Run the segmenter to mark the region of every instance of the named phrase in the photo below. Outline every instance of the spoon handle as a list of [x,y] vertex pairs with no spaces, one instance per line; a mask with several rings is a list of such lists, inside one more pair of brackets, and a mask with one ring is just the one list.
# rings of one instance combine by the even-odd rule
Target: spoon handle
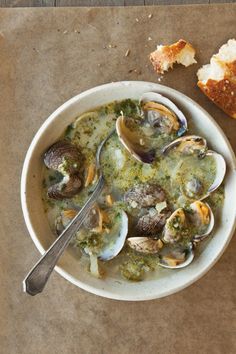
[[101,175],[94,190],[92,194],[83,207],[78,213],[68,226],[54,242],[32,269],[23,281],[23,287],[24,291],[31,295],[35,295],[41,292],[44,288],[58,260],[70,242],[72,238],[81,226],[83,222],[89,211],[90,211],[101,192],[103,188],[104,184],[104,179],[103,175]]

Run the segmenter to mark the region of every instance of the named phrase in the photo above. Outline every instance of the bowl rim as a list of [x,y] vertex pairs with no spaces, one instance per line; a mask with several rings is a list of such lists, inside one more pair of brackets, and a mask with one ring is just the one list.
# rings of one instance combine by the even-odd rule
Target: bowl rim
[[[73,104],[85,97],[110,87],[117,88],[124,85],[146,85],[155,86],[156,90],[161,89],[165,89],[174,95],[177,95],[179,99],[183,99],[203,112],[219,132],[225,143],[230,154],[232,165],[232,169],[236,171],[236,158],[233,150],[223,130],[209,113],[196,102],[192,99],[179,91],[164,85],[156,83],[144,81],[117,81],[96,86],[80,93],[72,97],[57,108],[43,123],[35,134],[27,151],[23,165],[20,185],[21,205],[26,226],[30,235],[30,236],[41,255],[46,251],[38,239],[33,227],[27,205],[26,197],[27,185],[27,178],[29,169],[29,165],[35,148],[43,133],[51,124],[57,116],[65,111]],[[197,274],[182,285],[177,286],[173,289],[166,291],[160,295],[153,295],[145,294],[145,296],[128,296],[125,294],[121,296],[107,290],[95,287],[79,280],[59,266],[54,267],[56,271],[64,278],[80,288],[96,295],[115,300],[134,301],[139,301],[150,300],[164,297],[178,292],[189,286],[205,275],[215,264],[223,254],[229,243],[232,237],[236,227],[236,214],[230,230],[221,249],[215,258]]]

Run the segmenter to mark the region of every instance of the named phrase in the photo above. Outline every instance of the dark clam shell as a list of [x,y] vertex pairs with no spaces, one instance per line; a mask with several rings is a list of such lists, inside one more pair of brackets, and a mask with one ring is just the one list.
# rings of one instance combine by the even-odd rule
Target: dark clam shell
[[81,182],[79,174],[79,168],[81,157],[80,153],[76,146],[75,146],[66,140],[60,140],[54,144],[45,152],[44,157],[44,162],[47,167],[56,171],[60,172],[64,177],[60,182],[53,185],[48,188],[48,197],[54,199],[60,200],[66,198],[71,198],[79,192],[81,186]]
[[65,171],[69,174],[72,174],[78,172],[78,168],[80,164],[81,157],[78,148],[66,140],[60,140],[54,144],[45,152],[44,157],[44,162],[47,167],[58,171],[61,172],[61,167],[66,161],[66,167],[67,171]]
[[80,177],[76,174],[69,176],[67,181],[64,181],[64,179],[59,183],[53,185],[48,188],[48,192],[47,193],[49,198],[60,200],[64,199],[65,198],[71,198],[80,191],[81,183]]
[[164,191],[159,185],[155,184],[139,184],[130,189],[125,193],[124,197],[124,201],[128,203],[133,207],[133,203],[137,204],[137,208],[142,208],[154,206],[158,203],[164,201],[165,199],[165,193]]
[[141,235],[152,236],[156,236],[163,228],[166,222],[167,218],[171,215],[171,213],[168,209],[164,210],[160,213],[156,212],[153,216],[149,213],[144,215],[139,219],[137,224],[136,227],[137,233]]

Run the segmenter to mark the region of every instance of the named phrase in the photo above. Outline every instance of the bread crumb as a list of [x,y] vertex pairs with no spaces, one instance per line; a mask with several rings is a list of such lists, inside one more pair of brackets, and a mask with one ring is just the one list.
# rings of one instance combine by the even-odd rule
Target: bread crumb
[[139,22],[139,19],[137,18],[134,20],[137,22]]
[[148,41],[152,41],[152,38],[150,37],[148,37]]
[[125,57],[128,57],[130,53],[130,49],[128,49],[125,54]]
[[153,15],[151,12],[148,16],[149,20],[150,19],[154,16]]
[[158,45],[156,50],[150,54],[150,59],[156,72],[163,74],[164,72],[169,70],[169,68],[173,68],[173,65],[176,63],[184,65],[186,67],[195,63],[196,63],[195,56],[195,50],[190,43],[182,39],[179,40],[179,41],[170,45]]

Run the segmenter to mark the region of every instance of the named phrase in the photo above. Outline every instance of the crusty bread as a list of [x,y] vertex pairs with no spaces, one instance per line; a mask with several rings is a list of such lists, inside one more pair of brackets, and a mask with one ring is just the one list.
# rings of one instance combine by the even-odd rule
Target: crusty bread
[[222,46],[217,54],[213,55],[210,61],[210,64],[205,65],[197,71],[198,80],[199,80],[197,84],[200,88],[210,99],[230,116],[233,118],[236,118],[236,39],[230,39],[227,43]]
[[157,73],[162,74],[170,68],[173,68],[173,64],[176,63],[182,64],[186,67],[197,62],[194,58],[195,54],[195,50],[191,44],[182,39],[178,40],[180,41],[170,45],[158,45],[156,50],[150,54],[150,60],[152,63],[154,68]]

